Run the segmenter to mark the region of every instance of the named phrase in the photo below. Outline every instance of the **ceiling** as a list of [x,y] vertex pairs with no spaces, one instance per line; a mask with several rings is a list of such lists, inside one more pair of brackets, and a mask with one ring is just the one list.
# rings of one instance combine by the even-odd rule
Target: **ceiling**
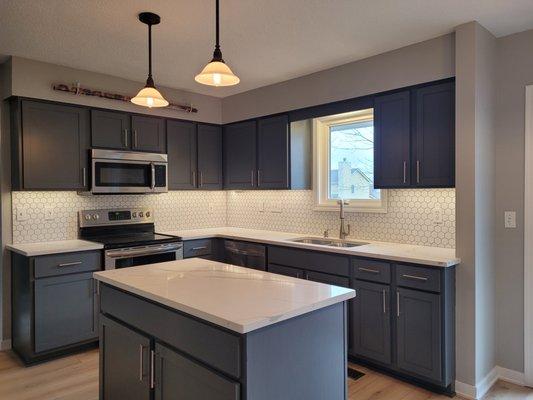
[[147,28],[136,19],[140,11],[151,11],[161,14],[162,23],[153,28],[154,52],[154,79],[159,85],[222,97],[293,78],[432,38],[450,32],[459,24],[476,20],[498,37],[533,28],[533,0],[245,0],[221,0],[221,46],[225,60],[241,79],[241,84],[231,88],[211,88],[195,83],[194,77],[210,59],[214,45],[214,0],[0,0],[0,55],[14,55],[117,76],[141,82],[145,80],[147,69]]

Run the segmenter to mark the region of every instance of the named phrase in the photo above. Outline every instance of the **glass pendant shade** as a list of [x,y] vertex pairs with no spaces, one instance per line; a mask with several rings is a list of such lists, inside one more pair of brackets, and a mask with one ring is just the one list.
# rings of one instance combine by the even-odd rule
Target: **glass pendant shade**
[[206,65],[200,74],[196,75],[195,80],[199,83],[206,85],[214,86],[218,87],[223,86],[230,86],[238,84],[240,80],[231,70],[224,62],[218,61],[212,61]]
[[161,94],[156,88],[147,86],[141,89],[136,96],[131,99],[131,102],[138,105],[147,107],[151,108],[155,107],[165,107],[169,105],[169,103]]

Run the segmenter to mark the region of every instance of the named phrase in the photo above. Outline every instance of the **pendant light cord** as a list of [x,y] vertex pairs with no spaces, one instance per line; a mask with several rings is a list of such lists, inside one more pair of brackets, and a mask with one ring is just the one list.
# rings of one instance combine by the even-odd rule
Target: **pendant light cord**
[[215,48],[212,61],[215,61],[224,62],[222,58],[222,54],[220,49],[219,38],[220,34],[219,33],[219,0],[216,0],[216,41]]
[[152,24],[148,24],[148,45],[149,65],[149,70],[146,85],[150,87],[154,87],[154,82],[152,76]]

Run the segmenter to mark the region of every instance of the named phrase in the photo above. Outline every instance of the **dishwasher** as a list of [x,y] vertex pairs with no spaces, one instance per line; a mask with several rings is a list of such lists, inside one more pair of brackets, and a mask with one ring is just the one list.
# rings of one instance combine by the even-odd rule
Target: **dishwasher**
[[227,263],[239,266],[260,270],[266,270],[266,246],[253,243],[230,240],[224,240],[225,258]]

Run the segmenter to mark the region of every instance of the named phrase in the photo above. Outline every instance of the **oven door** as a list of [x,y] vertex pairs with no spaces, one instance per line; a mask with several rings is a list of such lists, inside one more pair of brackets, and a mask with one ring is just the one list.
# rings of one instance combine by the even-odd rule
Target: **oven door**
[[101,159],[96,158],[92,160],[92,193],[159,193],[168,191],[167,184],[167,162],[155,162],[128,160],[123,160]]
[[181,243],[170,243],[158,245],[143,246],[127,248],[105,250],[104,256],[105,270],[109,270],[156,263],[183,259],[183,244]]

